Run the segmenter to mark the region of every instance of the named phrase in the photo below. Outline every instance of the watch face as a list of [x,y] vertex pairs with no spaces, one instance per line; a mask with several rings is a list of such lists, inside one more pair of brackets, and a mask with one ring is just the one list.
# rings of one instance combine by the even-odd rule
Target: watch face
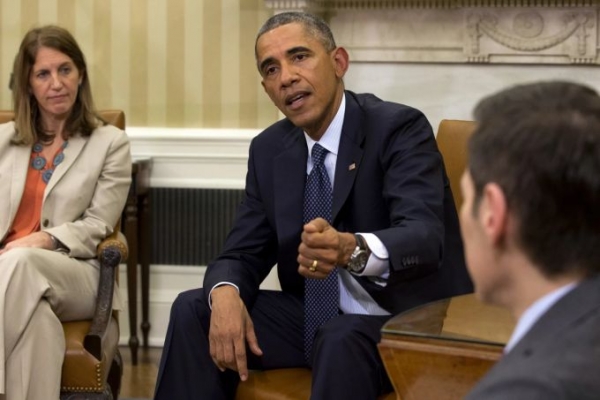
[[358,272],[362,271],[365,267],[368,259],[368,255],[366,251],[364,250],[359,250],[353,254],[348,264],[349,269],[354,272]]

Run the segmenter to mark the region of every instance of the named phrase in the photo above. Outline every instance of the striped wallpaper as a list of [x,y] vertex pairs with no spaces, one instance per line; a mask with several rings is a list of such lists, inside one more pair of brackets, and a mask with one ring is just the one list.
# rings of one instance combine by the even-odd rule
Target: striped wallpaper
[[277,112],[260,85],[260,78],[254,64],[254,39],[259,27],[271,15],[260,0],[0,0],[0,109],[11,108],[10,93],[7,86],[13,60],[23,35],[31,27],[55,22],[72,32],[86,55],[97,108],[118,108],[126,111],[128,126],[207,128],[264,128],[278,118]]

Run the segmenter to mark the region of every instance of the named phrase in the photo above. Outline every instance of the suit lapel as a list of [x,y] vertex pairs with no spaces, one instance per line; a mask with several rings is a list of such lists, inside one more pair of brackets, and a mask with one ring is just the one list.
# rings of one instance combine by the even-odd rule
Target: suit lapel
[[[294,127],[284,134],[282,139],[285,150],[278,155],[274,160],[275,210],[278,231],[282,232],[283,224],[288,227],[295,227],[302,226],[304,187],[306,179],[306,167],[308,152],[302,129]],[[346,92],[346,109],[338,153],[334,183],[332,216],[334,221],[346,200],[353,186],[363,155],[362,143],[366,134],[362,129],[363,120],[362,111],[355,98],[351,92]],[[290,210],[301,210],[296,213]]]
[[363,150],[361,146],[365,137],[365,133],[362,128],[362,112],[353,94],[346,91],[346,107],[337,159],[334,186],[332,216],[334,222],[337,216],[346,200],[354,184],[355,178],[360,166],[363,154]]
[[581,323],[600,308],[600,275],[596,277],[582,281],[578,286],[564,296],[539,318],[539,319],[509,353],[518,356],[522,355],[529,356],[535,353],[538,348],[552,342],[556,336],[560,336],[562,331],[568,330]]
[[285,148],[279,155],[275,157],[273,162],[274,174],[274,188],[275,216],[278,232],[288,232],[292,230],[296,231],[302,227],[303,221],[303,209],[304,189],[306,178],[306,166],[308,154],[306,143],[302,130],[295,127],[288,132],[283,134],[283,144]]
[[0,193],[8,193],[8,203],[1,202],[6,205],[0,214],[0,240],[7,234],[11,224],[17,212],[23,193],[25,185],[31,153],[31,146],[11,146],[13,150],[11,150],[7,159],[10,170],[9,176],[5,179],[0,180]]
[[68,146],[64,150],[64,160],[56,168],[44,192],[44,201],[51,191],[65,174],[73,165],[79,156],[88,140],[87,137],[76,136],[69,139]]

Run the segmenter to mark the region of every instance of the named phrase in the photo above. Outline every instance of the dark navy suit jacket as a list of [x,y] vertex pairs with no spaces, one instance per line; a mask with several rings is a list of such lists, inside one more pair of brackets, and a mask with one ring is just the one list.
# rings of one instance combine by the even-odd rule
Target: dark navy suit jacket
[[[472,284],[466,272],[457,216],[449,184],[430,124],[421,112],[407,106],[383,101],[370,94],[355,94],[346,90],[346,109],[336,167],[333,195],[333,226],[340,231],[375,233],[389,251],[390,277],[385,288],[364,277],[357,277],[359,282],[382,307],[393,314],[436,299],[471,292]],[[250,148],[245,198],[238,211],[234,226],[227,239],[222,254],[208,265],[203,287],[208,288],[225,281],[238,285],[243,302],[251,308],[262,281],[276,263],[282,290],[303,297],[304,279],[298,272],[297,255],[303,223],[303,203],[308,151],[303,131],[285,119],[272,125],[253,139]]]

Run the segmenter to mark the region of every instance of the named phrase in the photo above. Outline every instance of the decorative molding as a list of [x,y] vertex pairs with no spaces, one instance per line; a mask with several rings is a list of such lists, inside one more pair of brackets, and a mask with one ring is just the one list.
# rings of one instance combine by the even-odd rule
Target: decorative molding
[[185,129],[129,127],[127,133],[131,143],[132,158],[152,158],[153,164],[150,180],[151,187],[240,189],[244,188],[248,157],[249,143],[261,130],[229,129]]
[[521,7],[525,8],[534,7],[585,7],[596,6],[600,4],[600,0],[265,0],[265,4],[267,8],[272,9],[278,12],[294,10],[304,10],[316,12],[327,12],[343,10],[362,10],[416,8],[463,8],[496,7],[502,8],[509,7]]
[[[548,10],[531,10],[512,12],[491,9],[484,12],[474,12],[467,14],[466,30],[468,34],[469,42],[465,50],[470,62],[489,62],[490,56],[494,54],[513,55],[520,57],[525,53],[551,55],[555,57],[562,57],[572,63],[595,63],[597,58],[595,42],[595,33],[596,23],[594,15],[591,11],[576,12],[569,10],[564,11]],[[492,41],[510,50],[497,49],[494,45],[482,43],[484,38],[488,38]],[[543,35],[542,32],[551,30],[554,31]]]
[[347,49],[353,62],[415,63],[483,63],[514,64],[600,64],[598,49],[598,17],[600,10],[600,0],[363,0],[265,0],[265,4],[277,13],[289,10],[306,10],[319,13],[328,21],[336,37],[337,43]]

